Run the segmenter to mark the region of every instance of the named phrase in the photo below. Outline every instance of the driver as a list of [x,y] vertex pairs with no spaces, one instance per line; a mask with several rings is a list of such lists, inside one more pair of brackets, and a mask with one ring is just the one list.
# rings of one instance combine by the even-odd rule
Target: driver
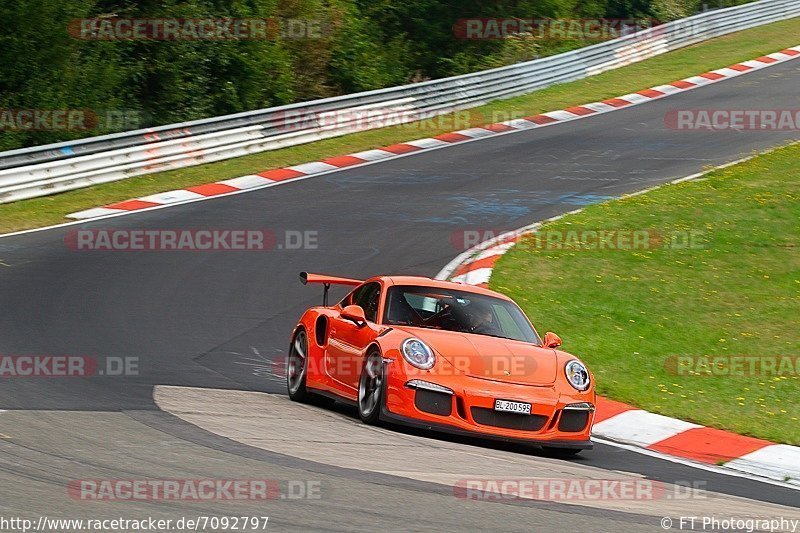
[[498,330],[494,320],[494,316],[489,305],[474,301],[465,309],[467,320],[468,331],[471,333],[497,334]]

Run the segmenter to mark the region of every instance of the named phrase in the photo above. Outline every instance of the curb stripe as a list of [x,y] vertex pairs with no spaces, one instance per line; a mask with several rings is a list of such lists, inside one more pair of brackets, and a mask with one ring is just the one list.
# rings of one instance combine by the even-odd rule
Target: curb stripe
[[724,77],[732,77],[737,76],[742,73],[742,71],[729,67],[724,68],[713,71],[716,74],[722,75]]
[[615,110],[613,106],[600,102],[585,104],[583,107],[590,109],[599,113],[604,113],[609,112]]
[[280,181],[290,179],[304,175],[303,173],[298,171],[287,168],[281,168],[258,173],[258,175],[264,178],[274,181]]
[[390,146],[384,146],[381,150],[392,153],[396,155],[402,154],[406,154],[409,152],[415,152],[423,149],[412,144],[399,143],[401,144],[394,144]]
[[80,212],[83,218],[89,219],[103,217],[129,212],[131,210],[125,210],[117,208],[113,208],[109,206],[110,207],[103,207],[93,208]]
[[438,139],[430,138],[424,138],[413,141],[409,141],[405,144],[407,144],[418,147],[423,149],[449,145],[449,143]]
[[326,159],[322,160],[322,162],[339,168],[360,164],[364,164],[365,160],[350,155],[341,156],[333,157]]
[[523,118],[521,119],[515,119],[507,121],[500,123],[500,124],[509,126],[517,130],[524,130],[534,128],[538,126],[532,122],[528,119]]
[[[619,98],[629,101],[634,104],[640,104],[649,101],[656,97],[647,96],[637,93],[633,93],[625,95]],[[659,93],[660,96],[663,96],[663,94]]]
[[257,187],[261,187],[265,185],[273,182],[267,178],[257,175],[247,175],[218,182],[216,182],[224,185],[228,185],[236,189],[241,190]]
[[143,209],[160,205],[161,204],[134,199],[108,205],[106,208],[118,210],[129,211]]
[[576,115],[583,116],[589,115],[598,112],[594,110],[584,106],[577,106],[575,107],[571,107],[564,110],[571,113]]
[[540,125],[544,125],[554,123],[558,120],[549,116],[540,114],[541,115],[536,115],[528,117],[524,119],[535,124]]
[[497,123],[495,124],[491,124],[483,127],[488,130],[496,133],[500,133],[511,130],[516,129],[509,125],[501,123]]
[[688,89],[696,86],[696,84],[690,82],[685,80],[679,80],[681,81],[673,82],[671,85],[680,89]]
[[237,188],[228,184],[216,183],[209,183],[211,184],[206,184],[187,188],[187,190],[205,196],[214,196],[229,193],[238,190]]
[[543,115],[549,117],[558,121],[565,121],[574,119],[579,116],[564,110],[557,110],[559,111],[554,111],[543,113]]
[[739,471],[768,477],[784,481],[786,477],[790,478],[789,483],[800,485],[800,447],[779,444],[765,447],[733,460],[725,464],[726,467]]
[[435,139],[450,143],[460,142],[471,139],[471,137],[460,133],[452,132],[451,133],[447,133],[435,136]]
[[385,158],[392,157],[393,154],[385,150],[377,149],[371,149],[373,150],[368,150],[351,154],[353,156],[371,162],[380,160]]
[[309,163],[305,163],[288,167],[287,169],[299,172],[303,175],[307,175],[324,172],[336,169],[338,167],[322,162],[311,162]]
[[501,257],[502,253],[499,253],[467,264],[456,270],[455,275],[457,276],[468,272],[485,268],[493,268],[498,259]]
[[461,275],[452,277],[451,281],[459,282],[470,285],[479,285],[488,283],[492,272],[492,268],[485,267],[480,269],[471,270]]
[[482,127],[476,127],[463,130],[460,130],[454,133],[466,136],[472,139],[475,139],[493,135],[494,132]]
[[711,79],[702,75],[696,75],[698,76],[693,76],[685,79],[684,81],[691,83],[697,86],[703,86],[708,85],[714,83],[714,80]]
[[647,97],[648,98],[658,98],[666,95],[662,92],[654,89],[648,89],[646,90],[640,91],[636,93],[634,94],[636,94]]
[[648,449],[674,455],[678,455],[705,463],[713,464],[723,461],[729,461],[773,444],[768,441],[732,433],[712,428],[702,427],[688,430],[656,443],[649,445]]
[[623,412],[600,423],[595,423],[593,431],[606,438],[651,449],[651,445],[662,441],[693,428],[703,427],[695,424],[638,409]]
[[419,150],[422,148],[408,144],[400,143],[381,148],[381,150],[389,152],[396,155],[403,154]]
[[632,104],[630,102],[621,98],[611,98],[613,99],[604,100],[602,103],[618,108],[624,107]]
[[168,204],[203,198],[203,195],[184,189],[180,189],[178,190],[168,191],[138,198],[142,201],[154,203],[158,205]]

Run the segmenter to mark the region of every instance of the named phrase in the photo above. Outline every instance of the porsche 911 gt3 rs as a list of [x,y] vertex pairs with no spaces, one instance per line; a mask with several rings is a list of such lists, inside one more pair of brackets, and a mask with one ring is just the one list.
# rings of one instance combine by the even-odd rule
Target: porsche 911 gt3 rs
[[[521,309],[507,296],[484,288],[414,276],[377,276],[366,281],[302,272],[301,282],[324,285],[323,305],[306,310],[292,333],[286,371],[288,394],[292,400],[304,402],[319,397],[355,403],[361,420],[369,424],[385,421],[434,430],[505,440],[535,443],[558,455],[571,455],[592,447],[590,437],[595,405],[594,377],[578,358],[558,349],[562,340],[549,331],[542,340]],[[336,304],[328,305],[328,291],[331,285],[352,286],[351,292]]]

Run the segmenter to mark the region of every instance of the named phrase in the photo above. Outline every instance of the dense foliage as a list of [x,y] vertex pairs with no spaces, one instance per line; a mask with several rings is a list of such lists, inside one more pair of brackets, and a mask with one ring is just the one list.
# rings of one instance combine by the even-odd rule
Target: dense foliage
[[[104,118],[115,112],[116,121],[103,120],[91,131],[12,131],[0,124],[0,150],[144,126],[158,125],[405,83],[421,79],[442,77],[520,61],[585,45],[581,40],[504,39],[500,40],[467,40],[454,38],[453,25],[458,18],[478,17],[565,18],[591,17],[648,18],[669,21],[701,10],[702,0],[194,0],[15,0],[0,3],[0,17],[5,23],[0,31],[0,110],[41,109],[89,109]],[[269,18],[319,21],[323,30],[316,38],[291,38],[276,34],[267,39],[233,41],[95,40],[77,39],[67,31],[71,20],[95,18]],[[729,5],[743,0],[718,0]]]

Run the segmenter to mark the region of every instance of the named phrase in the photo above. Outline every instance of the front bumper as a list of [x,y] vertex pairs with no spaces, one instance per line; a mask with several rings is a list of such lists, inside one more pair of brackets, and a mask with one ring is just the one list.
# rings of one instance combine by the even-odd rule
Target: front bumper
[[477,437],[495,441],[523,444],[539,444],[552,447],[571,449],[589,450],[593,448],[593,443],[589,440],[583,441],[548,439],[550,440],[539,440],[535,438],[522,438],[508,437],[491,433],[485,433],[472,430],[467,430],[443,423],[436,423],[426,422],[416,419],[398,415],[391,413],[383,406],[381,414],[381,419],[387,422],[394,423],[413,428],[440,432],[460,436]]
[[[542,387],[501,382],[462,375],[446,376],[436,374],[409,376],[389,371],[387,375],[382,418],[388,421],[418,428],[503,441],[533,444],[562,448],[591,449],[591,428],[594,416],[593,408],[595,400],[593,391],[579,392],[573,389],[565,390],[556,386]],[[531,415],[503,413],[494,411],[494,402],[498,399],[526,402],[532,404]],[[450,390],[452,394],[410,387],[406,384],[413,379],[422,380]],[[569,405],[588,403],[593,407],[589,410],[564,409]]]

